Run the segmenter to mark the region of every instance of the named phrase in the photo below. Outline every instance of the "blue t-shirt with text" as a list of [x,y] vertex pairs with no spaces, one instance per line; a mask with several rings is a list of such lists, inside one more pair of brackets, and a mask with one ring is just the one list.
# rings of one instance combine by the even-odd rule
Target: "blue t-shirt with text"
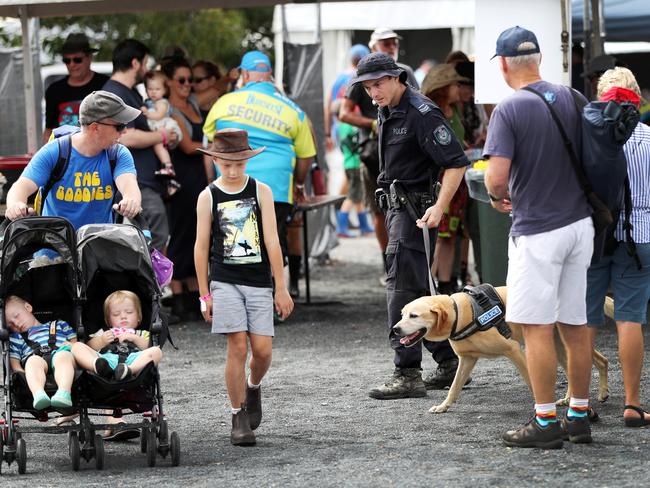
[[[72,145],[67,169],[62,178],[53,185],[43,205],[42,215],[63,217],[69,220],[76,229],[88,223],[113,223],[112,209],[113,199],[116,191],[114,179],[123,174],[131,173],[136,174],[133,157],[126,147],[118,145],[116,166],[112,175],[107,150],[103,150],[97,155],[90,157],[80,154]],[[41,148],[33,157],[22,174],[40,187],[46,184],[55,167],[59,157],[58,140],[53,140]]]

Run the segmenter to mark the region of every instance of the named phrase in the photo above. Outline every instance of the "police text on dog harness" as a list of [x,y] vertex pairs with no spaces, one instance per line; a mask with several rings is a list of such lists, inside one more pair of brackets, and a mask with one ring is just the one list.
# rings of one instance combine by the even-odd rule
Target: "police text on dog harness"
[[511,330],[505,321],[505,307],[498,294],[492,285],[487,284],[483,284],[475,287],[466,286],[463,290],[469,297],[472,308],[472,321],[469,326],[462,330],[457,332],[458,310],[456,302],[452,300],[456,316],[452,329],[450,340],[461,340],[466,338],[479,331],[485,331],[495,326],[500,334],[506,338],[510,338],[511,334]]

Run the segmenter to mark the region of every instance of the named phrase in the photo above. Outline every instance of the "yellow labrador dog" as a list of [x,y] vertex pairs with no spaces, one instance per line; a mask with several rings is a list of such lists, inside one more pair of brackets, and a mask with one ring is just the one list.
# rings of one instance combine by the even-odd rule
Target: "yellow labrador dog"
[[[420,340],[441,341],[449,339],[451,346],[459,358],[459,365],[453,382],[446,398],[440,405],[435,405],[428,411],[434,413],[444,413],[457,400],[462,388],[479,358],[493,358],[505,356],[516,366],[525,382],[532,391],[524,354],[521,348],[524,342],[521,326],[510,323],[511,336],[508,340],[494,327],[484,331],[478,331],[460,340],[450,340],[455,325],[455,332],[460,333],[472,324],[474,317],[469,295],[463,292],[451,295],[441,295],[421,297],[407,304],[402,310],[402,318],[393,328],[398,335],[402,336],[401,343],[407,346],[413,345]],[[608,398],[608,361],[600,352],[593,350],[593,362],[599,373],[598,401],[603,402]],[[566,370],[566,354],[558,333],[555,333],[558,363]],[[507,286],[494,288],[505,307],[507,299]],[[613,317],[613,302],[608,297],[605,307],[605,312],[608,316]],[[569,391],[568,389],[565,398],[556,403],[568,405]]]

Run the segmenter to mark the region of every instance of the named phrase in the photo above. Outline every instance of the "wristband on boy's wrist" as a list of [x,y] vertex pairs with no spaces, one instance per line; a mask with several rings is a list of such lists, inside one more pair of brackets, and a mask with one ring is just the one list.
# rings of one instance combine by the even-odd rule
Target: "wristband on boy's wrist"
[[211,295],[209,294],[207,294],[200,297],[199,296],[199,300],[202,302],[206,302],[209,299],[211,299]]

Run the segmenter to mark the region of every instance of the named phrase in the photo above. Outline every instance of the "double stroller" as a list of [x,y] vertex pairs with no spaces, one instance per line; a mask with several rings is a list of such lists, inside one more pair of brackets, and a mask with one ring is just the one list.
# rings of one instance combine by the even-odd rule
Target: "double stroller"
[[[147,464],[154,467],[158,454],[164,458],[169,455],[173,466],[180,464],[180,441],[177,432],[169,433],[167,421],[164,415],[158,368],[151,362],[135,376],[121,381],[109,380],[88,371],[76,370],[71,393],[73,406],[67,411],[35,410],[24,372],[11,372],[9,350],[10,331],[5,320],[5,298],[16,295],[31,303],[35,317],[42,323],[57,319],[66,321],[76,332],[79,341],[84,341],[104,327],[103,302],[115,290],[129,290],[137,294],[142,304],[142,321],[139,328],[150,332],[151,345],[163,346],[168,339],[167,321],[160,309],[161,292],[152,265],[147,241],[141,231],[133,225],[101,224],[84,226],[76,232],[66,219],[55,217],[27,217],[9,223],[5,229],[0,262],[0,342],[3,366],[4,411],[0,417],[0,471],[4,460],[9,466],[16,461],[20,475],[26,472],[26,442],[22,435],[32,433],[67,433],[70,460],[74,471],[79,470],[81,458],[89,462],[94,459],[96,469],[103,469],[105,463],[103,430],[139,430],[141,452],[146,454]],[[115,424],[104,423],[107,414],[119,418],[126,416],[139,420]],[[51,425],[46,422],[78,414],[78,421]],[[49,397],[56,391],[56,385],[48,373],[45,390]],[[40,424],[23,426],[20,421],[37,420]]]

